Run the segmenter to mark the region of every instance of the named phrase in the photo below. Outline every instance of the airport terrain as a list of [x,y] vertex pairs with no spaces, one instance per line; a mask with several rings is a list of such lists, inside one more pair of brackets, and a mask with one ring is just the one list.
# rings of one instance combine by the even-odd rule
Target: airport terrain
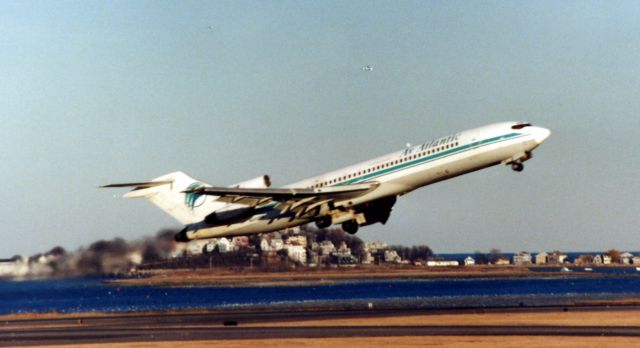
[[77,345],[102,347],[110,346],[176,346],[241,347],[255,344],[264,347],[300,346],[309,347],[326,347],[350,345],[355,347],[372,346],[460,346],[470,344],[482,347],[504,346],[513,347],[528,344],[536,346],[557,347],[571,346],[592,347],[634,345],[640,335],[640,306],[611,302],[609,308],[584,305],[559,307],[468,310],[433,310],[397,311],[393,310],[307,311],[189,311],[111,314],[99,313],[77,314],[28,314],[0,316],[0,346],[64,346]]

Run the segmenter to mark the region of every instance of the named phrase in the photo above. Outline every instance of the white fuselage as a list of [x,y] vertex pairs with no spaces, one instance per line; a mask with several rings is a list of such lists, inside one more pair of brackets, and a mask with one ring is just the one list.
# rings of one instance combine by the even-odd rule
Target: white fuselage
[[[344,211],[356,206],[388,197],[400,196],[420,187],[501,163],[521,163],[531,157],[531,151],[540,145],[550,134],[549,130],[529,125],[519,128],[515,122],[504,122],[466,131],[437,139],[380,157],[285,186],[292,188],[318,188],[376,181],[379,185],[375,190],[351,200],[337,203],[336,207]],[[219,226],[208,226],[202,222],[187,226],[187,235],[189,239],[197,239],[250,234],[275,231],[308,223],[315,218],[301,218],[281,213],[276,205],[242,222]]]

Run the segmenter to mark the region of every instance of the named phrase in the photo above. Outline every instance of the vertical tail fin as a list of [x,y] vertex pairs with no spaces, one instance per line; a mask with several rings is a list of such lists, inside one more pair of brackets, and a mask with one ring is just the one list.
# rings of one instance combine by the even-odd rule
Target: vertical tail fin
[[202,221],[206,215],[212,211],[211,207],[205,208],[205,203],[215,199],[196,193],[189,193],[185,194],[183,191],[209,186],[190,177],[184,173],[178,171],[156,178],[151,181],[145,182],[106,185],[100,187],[135,187],[129,192],[122,197],[131,198],[136,198],[141,197],[146,198],[161,209],[183,224],[189,224]]

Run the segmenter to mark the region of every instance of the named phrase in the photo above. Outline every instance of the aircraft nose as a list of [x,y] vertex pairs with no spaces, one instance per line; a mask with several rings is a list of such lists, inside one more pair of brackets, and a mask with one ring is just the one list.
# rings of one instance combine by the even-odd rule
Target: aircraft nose
[[549,129],[544,128],[540,127],[535,127],[533,130],[533,136],[537,144],[541,144],[543,142],[549,137],[551,133]]

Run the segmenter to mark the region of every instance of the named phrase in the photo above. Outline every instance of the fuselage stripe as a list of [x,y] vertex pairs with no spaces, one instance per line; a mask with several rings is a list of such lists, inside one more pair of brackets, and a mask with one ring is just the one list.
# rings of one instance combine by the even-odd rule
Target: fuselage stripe
[[336,186],[347,185],[362,182],[401,170],[419,165],[446,157],[483,146],[493,144],[502,141],[516,138],[527,135],[522,133],[511,133],[500,136],[486,139],[453,148],[420,158],[393,166],[388,168],[384,168],[377,171],[356,177],[331,186]]

